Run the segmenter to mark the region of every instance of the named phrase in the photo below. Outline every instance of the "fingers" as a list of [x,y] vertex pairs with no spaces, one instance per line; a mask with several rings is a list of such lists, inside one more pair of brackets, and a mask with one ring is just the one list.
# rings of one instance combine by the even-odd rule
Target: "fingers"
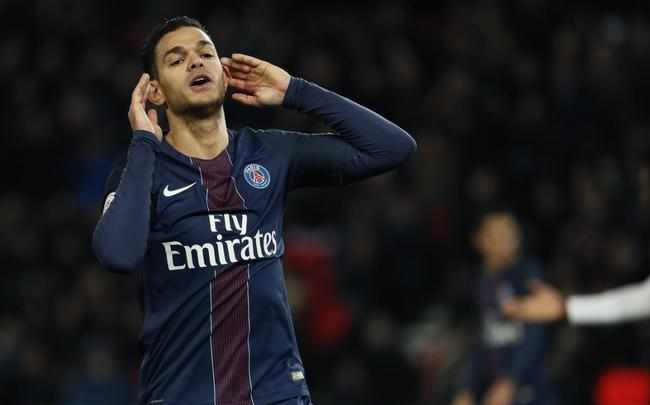
[[251,106],[260,107],[261,105],[258,101],[256,97],[251,95],[240,93],[234,93],[232,96],[233,100],[235,100],[243,104]]
[[534,304],[530,300],[529,298],[524,298],[522,299],[512,299],[500,305],[501,310],[504,315],[512,319],[521,320],[529,320],[536,319],[536,312]]
[[546,288],[547,286],[544,282],[538,279],[532,279],[528,284],[529,289],[534,292],[542,290]]
[[232,71],[231,72],[231,77],[232,77],[240,79],[244,79],[244,80],[248,79],[249,75],[246,73],[241,72],[236,70]]
[[132,105],[137,104],[142,104],[146,100],[144,97],[146,93],[148,87],[149,81],[149,75],[145,72],[140,78],[137,84],[132,93]]
[[251,71],[253,67],[249,65],[235,61],[231,58],[223,57],[221,61],[223,65],[227,66],[233,70],[242,72],[247,73],[251,72]]
[[249,73],[260,66],[266,62],[248,55],[238,53],[234,53],[231,57],[221,57],[221,63],[231,68],[231,69],[238,70],[245,73]]
[[157,113],[155,109],[151,109],[147,111],[147,115],[150,120],[154,126],[154,127],[158,125],[158,118]]
[[154,109],[149,109],[147,112],[147,116],[152,125],[154,132],[157,137],[159,141],[162,141],[162,130],[158,122],[158,118],[157,111]]
[[156,133],[160,137],[162,132],[157,124],[158,120],[154,110],[146,111],[146,103],[149,95],[153,88],[151,84],[149,75],[145,73],[140,78],[132,93],[132,99],[128,114],[130,124],[133,130],[144,130]]
[[148,98],[153,88],[151,83],[149,80],[146,85],[143,93],[142,104],[143,108],[146,109],[146,103],[148,102]]
[[146,103],[149,92],[151,86],[149,76],[147,75],[144,82],[141,86],[141,101],[143,105]]
[[508,316],[510,316],[517,315],[520,311],[519,307],[520,307],[519,303],[515,300],[511,300],[501,304],[501,308],[502,312]]
[[253,68],[257,67],[258,66],[263,63],[263,61],[254,57],[247,55],[239,53],[235,53],[233,54],[232,55],[232,59],[236,62],[238,62],[242,64],[248,65]]
[[234,77],[229,80],[229,84],[236,88],[244,90],[248,90],[249,88],[246,81],[244,80],[238,79]]
[[235,63],[229,58],[225,57],[221,57],[221,61],[224,66],[228,68],[229,73],[231,77],[239,79],[244,79],[242,80],[248,79],[250,71],[249,67]]

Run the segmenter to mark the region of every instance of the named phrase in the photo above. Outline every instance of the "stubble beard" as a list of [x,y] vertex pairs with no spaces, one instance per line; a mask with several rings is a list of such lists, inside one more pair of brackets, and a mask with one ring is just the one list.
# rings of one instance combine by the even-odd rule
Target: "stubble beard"
[[178,115],[191,117],[197,119],[203,119],[211,117],[218,113],[224,104],[226,93],[226,87],[222,81],[221,83],[217,83],[221,86],[216,98],[210,101],[197,103],[188,103],[176,113]]

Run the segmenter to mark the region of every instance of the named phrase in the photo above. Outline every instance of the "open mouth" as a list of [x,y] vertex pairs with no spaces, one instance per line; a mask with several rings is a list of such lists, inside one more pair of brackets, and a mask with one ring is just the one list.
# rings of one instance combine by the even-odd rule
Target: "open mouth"
[[211,82],[211,79],[206,75],[200,75],[193,79],[190,84],[191,87],[199,87]]

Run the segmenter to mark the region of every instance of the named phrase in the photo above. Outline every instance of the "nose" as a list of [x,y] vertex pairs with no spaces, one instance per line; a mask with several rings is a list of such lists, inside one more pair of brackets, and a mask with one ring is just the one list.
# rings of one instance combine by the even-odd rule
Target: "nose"
[[192,55],[191,58],[189,65],[188,63],[189,70],[193,70],[199,67],[203,67],[203,62],[201,58],[197,55]]

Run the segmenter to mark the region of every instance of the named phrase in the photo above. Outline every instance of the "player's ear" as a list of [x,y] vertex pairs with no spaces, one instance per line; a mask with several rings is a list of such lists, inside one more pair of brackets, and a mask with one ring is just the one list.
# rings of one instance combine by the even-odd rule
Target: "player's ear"
[[152,80],[150,83],[151,87],[151,91],[149,92],[148,101],[157,106],[161,106],[165,104],[166,98],[160,86],[160,83],[156,80]]
[[232,78],[231,71],[230,73],[230,68],[227,66],[222,64],[223,73],[224,79],[224,85],[226,90],[227,90],[229,83]]

